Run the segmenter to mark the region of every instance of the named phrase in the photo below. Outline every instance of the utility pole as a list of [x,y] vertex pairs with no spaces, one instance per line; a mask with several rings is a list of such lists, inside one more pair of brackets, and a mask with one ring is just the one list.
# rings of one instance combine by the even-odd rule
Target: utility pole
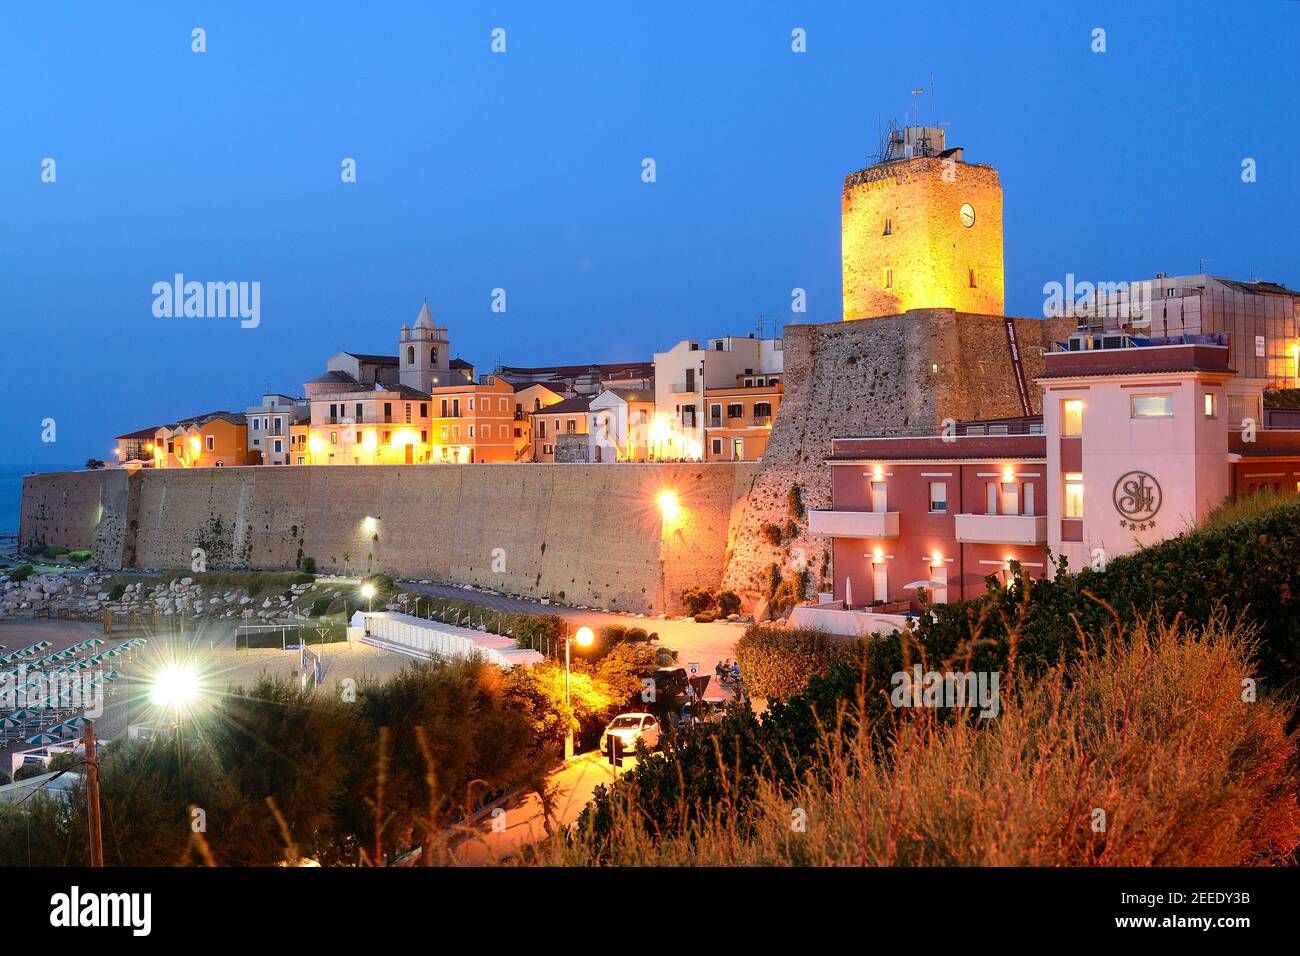
[[96,750],[96,739],[93,721],[87,721],[84,741],[85,749],[85,760],[88,770],[88,818],[91,867],[103,868],[103,855],[99,784],[99,762]]

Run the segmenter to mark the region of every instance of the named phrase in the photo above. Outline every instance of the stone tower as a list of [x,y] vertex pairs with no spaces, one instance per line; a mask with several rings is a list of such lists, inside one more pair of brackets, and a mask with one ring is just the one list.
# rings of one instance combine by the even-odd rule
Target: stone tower
[[418,314],[414,327],[402,326],[399,347],[399,383],[427,393],[433,388],[451,383],[449,374],[450,346],[446,327],[435,325],[426,301]]
[[1002,195],[998,172],[990,166],[964,163],[961,148],[945,149],[943,129],[931,127],[892,129],[884,160],[846,177],[842,195],[843,318],[847,321],[897,315],[913,309],[953,309],[960,313],[1002,315],[1004,307]]

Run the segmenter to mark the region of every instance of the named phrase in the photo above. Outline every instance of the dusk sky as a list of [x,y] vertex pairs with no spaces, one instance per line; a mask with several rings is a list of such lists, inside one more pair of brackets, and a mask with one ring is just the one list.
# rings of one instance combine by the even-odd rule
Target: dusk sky
[[[682,339],[752,332],[759,312],[773,320],[833,322],[840,318],[840,192],[844,175],[865,165],[883,124],[912,108],[911,89],[936,83],[938,116],[967,161],[995,165],[1004,185],[1007,312],[1041,316],[1044,283],[1074,275],[1102,282],[1196,272],[1200,256],[1211,273],[1300,284],[1296,247],[1300,161],[1300,2],[1022,4],[995,13],[984,3],[330,3],[104,3],[72,1],[0,7],[0,270],[9,402],[0,429],[6,463],[56,464],[110,456],[113,435],[215,409],[243,410],[266,388],[296,394],[337,350],[395,354],[399,326],[413,321],[424,297],[450,332],[454,353],[480,367],[639,360]],[[201,281],[261,282],[261,325],[244,330],[236,319],[155,318],[151,287],[177,273]],[[807,289],[808,314],[790,319],[791,289]],[[343,158],[357,160],[357,183],[340,182]],[[807,30],[807,53],[791,52],[792,29]],[[41,443],[44,418],[57,420],[57,443]],[[1257,183],[1242,183],[1242,159],[1257,161]],[[207,52],[191,52],[193,28],[206,29]],[[506,53],[491,52],[491,30],[506,30]],[[492,312],[492,289],[505,288],[508,311]],[[1106,53],[1090,51],[1096,27],[1106,29]],[[642,182],[643,158],[655,159],[657,182]],[[56,182],[41,181],[45,158],[56,160]]]

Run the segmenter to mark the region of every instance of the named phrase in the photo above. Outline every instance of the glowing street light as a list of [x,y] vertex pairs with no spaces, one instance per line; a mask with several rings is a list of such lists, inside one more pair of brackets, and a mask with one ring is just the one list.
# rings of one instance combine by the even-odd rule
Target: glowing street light
[[361,594],[368,601],[368,612],[372,612],[372,601],[376,594],[376,587],[371,583],[368,582],[363,584],[360,590]]
[[565,644],[565,696],[567,729],[566,733],[564,757],[566,761],[572,758],[574,753],[574,739],[572,725],[570,682],[571,673],[570,666],[570,645],[575,642],[582,647],[589,647],[594,641],[594,635],[591,627],[581,626],[572,637],[566,637]]
[[190,707],[199,694],[199,684],[197,676],[191,668],[177,664],[172,664],[165,667],[156,674],[149,692],[151,701],[158,707],[174,710],[177,714]]
[[664,491],[658,497],[658,503],[664,519],[668,521],[674,521],[678,516],[680,512],[677,496],[671,491]]

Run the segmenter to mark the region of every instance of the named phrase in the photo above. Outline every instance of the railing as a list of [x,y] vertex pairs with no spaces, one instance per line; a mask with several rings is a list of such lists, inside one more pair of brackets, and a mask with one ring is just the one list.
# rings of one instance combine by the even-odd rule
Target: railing
[[722,427],[722,418],[717,416],[708,418],[706,423],[706,427],[713,428],[718,428]]
[[670,386],[671,393],[694,393],[699,390],[697,385],[695,385],[684,383],[675,383]]
[[753,425],[760,427],[766,426],[772,423],[773,416],[769,415],[753,415]]

